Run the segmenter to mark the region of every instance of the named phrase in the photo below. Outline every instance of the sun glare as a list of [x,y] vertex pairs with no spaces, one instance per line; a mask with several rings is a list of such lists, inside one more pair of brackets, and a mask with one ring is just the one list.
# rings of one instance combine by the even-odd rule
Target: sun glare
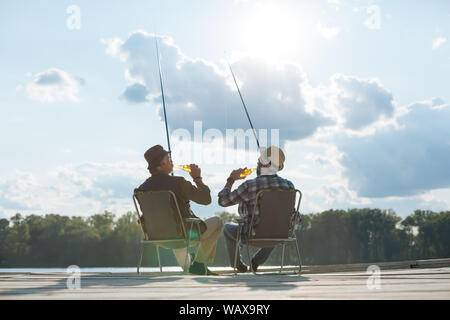
[[287,57],[299,48],[300,45],[305,42],[305,30],[300,17],[296,16],[288,10],[272,5],[261,7],[252,12],[245,22],[243,34],[244,46],[246,52],[252,55],[269,59],[279,60]]

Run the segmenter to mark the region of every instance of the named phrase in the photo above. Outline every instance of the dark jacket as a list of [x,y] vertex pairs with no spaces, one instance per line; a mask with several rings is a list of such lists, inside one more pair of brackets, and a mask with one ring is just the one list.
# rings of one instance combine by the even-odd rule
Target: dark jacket
[[[150,191],[171,190],[176,196],[180,211],[183,218],[197,218],[191,210],[189,201],[193,201],[199,204],[207,205],[211,203],[211,199],[210,190],[208,186],[201,184],[197,187],[182,177],[169,175],[164,173],[155,173],[136,189],[140,191]],[[206,224],[202,221],[200,225],[200,229],[202,233],[206,230]],[[187,229],[189,225],[185,225]]]

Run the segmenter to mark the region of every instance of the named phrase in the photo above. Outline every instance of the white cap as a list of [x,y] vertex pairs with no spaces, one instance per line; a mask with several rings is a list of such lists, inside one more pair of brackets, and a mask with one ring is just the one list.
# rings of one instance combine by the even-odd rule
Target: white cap
[[271,163],[271,168],[276,169],[274,170],[278,171],[282,170],[284,166],[285,156],[282,150],[275,146],[270,146],[269,148],[261,147],[260,150],[260,154],[259,161],[262,165],[266,165],[270,163]]

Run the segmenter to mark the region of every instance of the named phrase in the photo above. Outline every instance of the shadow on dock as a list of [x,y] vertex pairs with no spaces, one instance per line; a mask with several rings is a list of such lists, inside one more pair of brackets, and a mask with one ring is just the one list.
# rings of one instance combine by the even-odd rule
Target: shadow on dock
[[[98,273],[96,274],[81,274],[80,279],[81,295],[84,289],[97,289],[114,290],[114,288],[126,288],[138,295],[141,289],[146,289],[169,288],[180,289],[199,285],[203,288],[214,287],[246,287],[250,290],[265,290],[269,291],[278,290],[289,290],[297,287],[299,282],[310,281],[308,277],[301,276],[297,274],[269,273],[255,275],[251,273],[234,275],[235,274],[224,274],[217,276],[208,276],[186,275],[179,273],[145,274],[138,275],[128,274]],[[77,293],[77,290],[69,290],[67,284],[70,275],[62,274],[31,274],[0,274],[0,300],[8,297],[30,295],[35,295],[51,297],[67,293],[72,294]],[[8,282],[15,285],[8,288]]]

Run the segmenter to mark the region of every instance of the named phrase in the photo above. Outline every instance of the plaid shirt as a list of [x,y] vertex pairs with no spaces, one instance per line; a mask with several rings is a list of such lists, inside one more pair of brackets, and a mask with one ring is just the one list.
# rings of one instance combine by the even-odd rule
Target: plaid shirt
[[255,209],[255,216],[253,220],[252,233],[254,236],[254,228],[259,221],[259,208],[254,209],[257,193],[262,190],[269,189],[295,189],[295,188],[292,182],[286,179],[282,178],[275,174],[276,175],[263,175],[253,179],[243,182],[236,190],[232,191],[228,188],[224,188],[218,193],[219,205],[225,207],[239,204],[238,211],[239,215],[245,219],[242,235],[246,235],[248,232],[249,225],[251,221],[251,215]]

